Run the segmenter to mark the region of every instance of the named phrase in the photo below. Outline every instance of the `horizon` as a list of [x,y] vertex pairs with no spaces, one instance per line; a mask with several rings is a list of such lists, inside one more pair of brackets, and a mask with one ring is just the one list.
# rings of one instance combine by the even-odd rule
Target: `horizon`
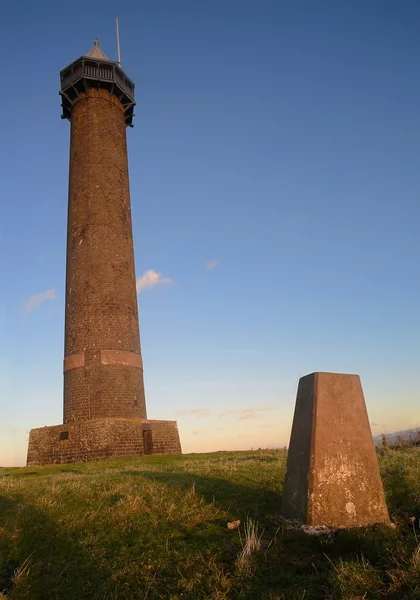
[[[231,450],[227,450],[223,448],[207,451],[197,451],[183,452],[183,454],[207,454],[223,452],[244,452],[262,450],[288,450],[288,445],[282,445],[268,445],[261,447],[238,448]],[[389,432],[385,434],[383,432],[372,437],[375,445],[381,445],[381,435],[396,436],[399,434],[408,434],[420,431],[420,426],[412,429],[402,430]],[[13,468],[26,467],[26,465],[6,465],[0,464],[0,468]],[[123,460],[128,457],[120,457]],[[410,438],[402,438],[405,440]]]
[[96,36],[109,60],[116,60],[115,17],[119,18],[122,68],[136,85],[135,127],[127,132],[139,316],[148,418],[177,420],[183,453],[288,446],[299,378],[316,370],[360,374],[373,436],[419,428],[420,416],[416,376],[420,345],[417,301],[420,285],[414,275],[419,257],[420,123],[418,117],[420,83],[416,80],[420,5],[411,0],[402,5],[393,0],[341,4],[244,0],[240,3],[181,0],[175,6],[166,0],[126,3],[116,14],[110,1],[85,5],[77,0],[72,15],[50,0],[39,6],[8,4],[1,27],[5,78],[15,97],[3,97],[1,166],[3,203],[0,209],[0,249],[3,283],[0,289],[0,465],[19,466],[25,463],[29,429],[62,423],[63,396],[64,300],[69,140],[69,123],[60,119],[59,71],[91,49]]

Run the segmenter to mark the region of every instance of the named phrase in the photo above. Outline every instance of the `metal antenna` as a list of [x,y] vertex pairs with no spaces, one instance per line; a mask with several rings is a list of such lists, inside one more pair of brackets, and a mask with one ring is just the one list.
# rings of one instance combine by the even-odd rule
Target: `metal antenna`
[[120,68],[121,66],[120,45],[119,34],[119,30],[118,17],[116,19],[116,31],[117,41],[118,57],[118,61],[117,63]]

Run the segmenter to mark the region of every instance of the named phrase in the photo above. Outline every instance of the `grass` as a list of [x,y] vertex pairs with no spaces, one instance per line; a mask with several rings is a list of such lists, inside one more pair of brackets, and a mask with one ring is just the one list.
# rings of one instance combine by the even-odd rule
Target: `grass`
[[[377,526],[315,537],[290,529],[278,518],[287,453],[283,451],[229,452],[171,457],[153,456],[80,464],[33,468],[0,469],[0,600],[14,600],[211,599],[277,600],[328,599],[420,599],[420,559],[418,521],[420,510],[420,447],[378,450],[378,455],[389,509],[395,528]],[[239,519],[241,523],[238,529],[228,530],[227,524]]]

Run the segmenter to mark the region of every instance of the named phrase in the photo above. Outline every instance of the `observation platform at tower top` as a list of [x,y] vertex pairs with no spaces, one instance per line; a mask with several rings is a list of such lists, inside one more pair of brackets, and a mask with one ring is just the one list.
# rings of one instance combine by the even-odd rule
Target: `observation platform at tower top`
[[120,100],[124,108],[126,125],[132,126],[133,110],[135,105],[134,96],[135,84],[125,73],[117,63],[108,59],[99,47],[99,42],[95,39],[95,46],[89,53],[78,58],[60,72],[60,94],[62,98],[62,113],[61,118],[71,120],[72,108],[74,102],[80,93],[86,93],[90,87],[102,88],[117,96]]

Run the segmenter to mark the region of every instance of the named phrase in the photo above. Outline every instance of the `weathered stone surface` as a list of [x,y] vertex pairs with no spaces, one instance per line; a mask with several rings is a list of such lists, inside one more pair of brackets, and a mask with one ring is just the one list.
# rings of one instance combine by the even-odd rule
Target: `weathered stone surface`
[[106,90],[92,87],[80,95],[73,105],[71,128],[67,252],[64,393],[64,423],[110,417],[147,418],[144,389],[139,330],[126,139],[126,126],[123,107],[119,99]]
[[295,519],[307,525],[323,525],[333,527],[363,526],[374,523],[389,523],[389,518],[359,375],[324,373],[314,373],[300,378],[290,442],[283,498],[282,512],[284,516]]
[[105,418],[105,419],[86,420],[60,425],[30,430],[27,466],[37,465],[85,462],[112,457],[123,457],[147,454],[181,454],[181,448],[176,421],[158,421],[154,420]]

